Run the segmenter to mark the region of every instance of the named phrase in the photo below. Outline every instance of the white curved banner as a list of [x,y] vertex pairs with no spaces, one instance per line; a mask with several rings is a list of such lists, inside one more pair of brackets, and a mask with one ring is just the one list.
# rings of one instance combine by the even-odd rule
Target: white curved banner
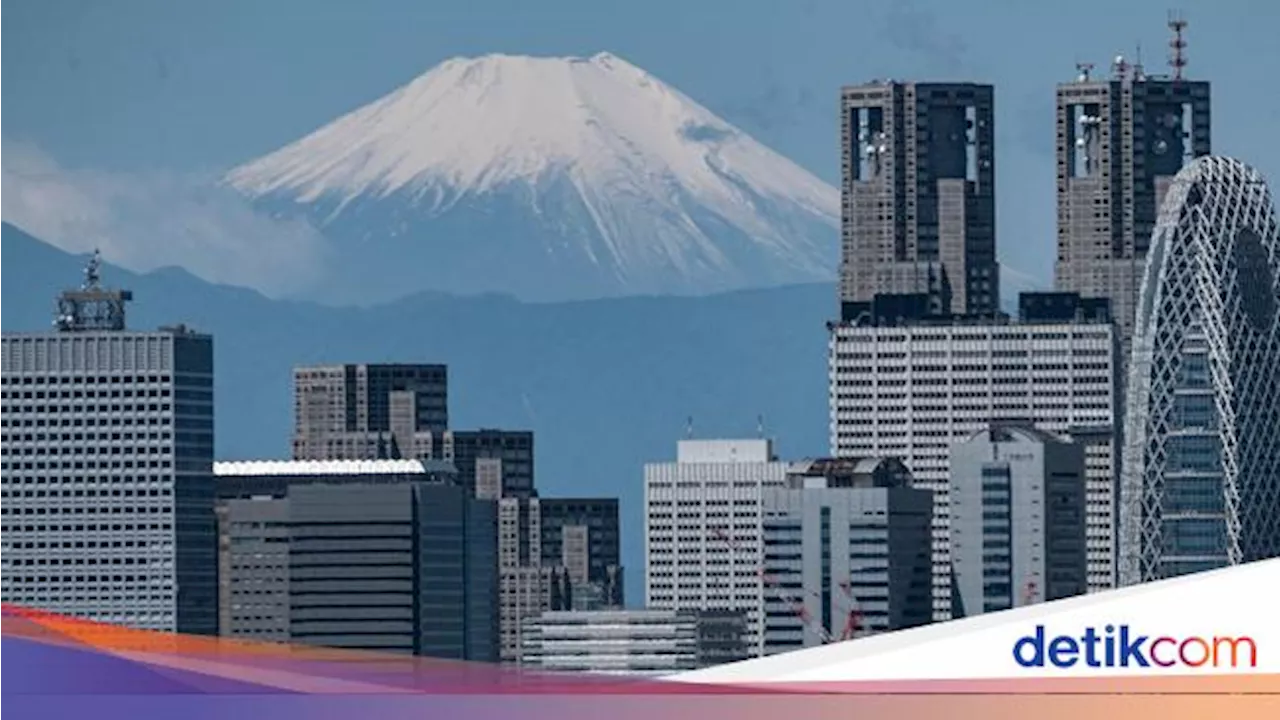
[[869,637],[680,674],[667,679],[686,682],[733,683],[996,679],[1280,673],[1280,558]]

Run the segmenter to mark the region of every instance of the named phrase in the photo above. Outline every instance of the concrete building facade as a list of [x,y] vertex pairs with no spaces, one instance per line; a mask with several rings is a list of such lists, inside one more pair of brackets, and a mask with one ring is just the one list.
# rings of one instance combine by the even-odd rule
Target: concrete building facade
[[770,440],[683,440],[678,443],[676,462],[653,463],[645,465],[645,606],[657,610],[737,610],[746,614],[748,645],[756,655],[761,649],[763,592],[760,574],[763,545],[761,530],[761,505],[764,489],[786,485],[787,464],[776,459]]
[[[830,360],[831,450],[835,457],[900,457],[911,470],[914,485],[934,492],[934,618],[940,620],[950,618],[951,598],[949,516],[949,464],[951,447],[997,420],[1029,421],[1052,433],[1087,436],[1089,588],[1096,591],[1114,586],[1118,466],[1118,348],[1115,327],[1078,307],[1074,314],[1024,314],[1015,321],[1005,318],[990,319],[877,312],[870,302],[858,313],[831,327]],[[1045,303],[1027,301],[1024,309],[1042,308]]]
[[299,460],[406,458],[433,458],[433,434],[443,433],[448,427],[447,367],[439,364],[344,364],[338,365],[300,367],[294,370],[295,420],[293,442],[293,458]]
[[999,274],[996,260],[995,211],[994,96],[992,86],[966,83],[908,83],[885,81],[843,88],[841,95],[842,187],[842,239],[841,298],[845,302],[869,300],[877,294],[930,294],[939,310],[987,315],[999,309]]
[[951,448],[950,531],[953,580],[953,617],[964,617],[1084,594],[1087,589],[1085,448],[1027,425],[996,423]]
[[2,552],[0,590],[3,601],[81,618],[152,630],[204,634],[217,634],[217,542],[212,475],[214,439],[213,339],[180,326],[149,333],[125,329],[125,304],[132,295],[100,287],[96,255],[88,267],[84,287],[62,293],[54,333],[4,333],[0,361],[0,411]]
[[1210,154],[1210,83],[1149,75],[1139,66],[1131,66],[1121,59],[1111,67],[1109,77],[1094,76],[1087,68],[1072,82],[1057,87],[1056,148],[1057,186],[1057,259],[1054,283],[1059,290],[1110,299],[1120,336],[1122,366],[1127,367],[1139,288],[1158,209],[1175,175],[1192,159]]
[[911,487],[910,473],[901,462],[889,459],[811,461],[794,465],[787,487],[765,489],[763,500],[764,571],[770,581],[765,588],[763,653],[774,654],[890,630],[904,629],[928,623],[932,618],[931,568],[931,524],[933,503],[931,491]]

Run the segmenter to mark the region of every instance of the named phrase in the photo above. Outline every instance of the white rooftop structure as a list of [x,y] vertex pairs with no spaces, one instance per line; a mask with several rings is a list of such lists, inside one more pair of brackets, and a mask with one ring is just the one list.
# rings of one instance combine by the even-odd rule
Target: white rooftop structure
[[307,476],[428,474],[428,468],[423,461],[415,459],[383,459],[379,460],[327,460],[323,461],[307,460],[267,460],[214,462],[214,475],[222,477],[247,476]]
[[706,440],[683,440],[678,442],[677,455],[677,462],[682,464],[699,463],[766,463],[774,461],[772,441],[767,439],[708,439]]

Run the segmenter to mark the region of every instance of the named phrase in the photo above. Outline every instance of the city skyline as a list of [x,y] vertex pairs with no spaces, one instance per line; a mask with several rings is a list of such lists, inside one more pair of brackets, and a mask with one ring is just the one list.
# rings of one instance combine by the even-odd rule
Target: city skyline
[[[999,84],[892,80],[840,86],[840,123],[839,294],[802,310],[775,306],[755,346],[727,347],[706,314],[683,311],[760,294],[639,298],[671,313],[652,328],[608,318],[615,336],[593,335],[580,324],[600,299],[565,304],[560,322],[504,325],[446,313],[443,333],[426,329],[436,317],[373,325],[377,305],[352,310],[343,333],[320,318],[345,309],[294,304],[313,319],[295,326],[312,350],[298,353],[268,332],[231,348],[232,357],[283,352],[291,372],[263,367],[275,399],[254,396],[252,411],[292,414],[287,442],[259,456],[224,457],[213,439],[226,397],[246,391],[246,374],[221,371],[226,344],[184,323],[139,332],[125,318],[132,291],[103,287],[101,256],[92,255],[80,286],[57,295],[51,331],[4,333],[5,600],[136,627],[510,664],[656,672],[846,640],[1280,555],[1280,455],[1268,439],[1280,425],[1280,283],[1275,206],[1263,176],[1241,160],[1210,154],[1211,81],[1185,79],[1185,23],[1173,18],[1169,77],[1116,56],[1107,78],[1082,62],[1075,80],[1053,84],[1057,215],[1055,291],[1002,291],[999,248],[1008,241],[999,213]],[[607,54],[547,60],[502,56],[450,63],[272,157],[289,161],[346,142],[329,127],[363,128],[394,142],[343,155],[339,174],[253,197],[253,213],[290,205],[328,211],[333,224],[368,239],[388,216],[406,232],[373,238],[385,248],[416,237],[389,197],[418,213],[480,197],[489,173],[467,188],[429,181],[431,151],[401,153],[420,114],[391,112],[471,91],[516,103],[545,81],[571,88],[547,104],[579,100],[581,127],[563,136],[528,128],[605,163],[587,169],[552,152],[506,168],[552,184],[529,184],[534,210],[559,224],[563,243],[604,241],[625,267],[624,235],[579,236],[563,204],[538,205],[565,176],[598,229],[617,219],[589,201],[649,185],[584,183],[644,157],[640,175],[667,166],[670,191],[714,180],[708,195],[685,194],[681,212],[713,251],[728,238],[702,232],[710,224],[738,223],[780,262],[797,250],[729,206],[757,208],[802,234],[813,227],[786,208],[821,217],[825,194],[803,172],[625,59]],[[695,419],[658,431],[664,450],[638,439],[635,406],[670,416],[690,401],[720,417],[761,391],[728,381],[762,343],[783,346],[756,384],[789,376],[825,386],[826,412],[794,399],[796,414],[776,428],[757,413],[755,433],[699,438]],[[577,358],[573,341],[611,353],[719,366],[712,381],[670,383],[660,371]],[[524,382],[536,375],[559,377],[558,393],[587,392],[603,414],[590,420],[537,413]],[[659,101],[671,126],[653,133],[647,105],[613,102],[630,83]],[[827,448],[791,454],[774,445],[778,431],[820,446],[825,415]],[[486,392],[528,417],[477,412],[474,397]],[[657,628],[676,628],[642,660],[609,648],[645,646]],[[621,444],[593,443],[581,429],[590,422],[616,428]],[[428,256],[396,255],[397,278],[418,277]],[[815,331],[789,347],[767,328],[808,325]],[[549,446],[562,476],[550,491],[538,466]],[[378,155],[404,159],[400,182],[368,162]],[[344,262],[391,269],[369,244]],[[483,336],[482,351],[463,360],[450,351],[467,336]],[[645,247],[667,253],[683,241],[657,232]],[[692,331],[682,348],[661,334],[669,322]],[[623,457],[627,466],[603,477],[583,468]],[[624,594],[643,572],[642,609]],[[441,268],[464,281],[473,274],[442,256]],[[252,422],[241,405],[223,429]],[[539,364],[531,337],[555,350]],[[373,353],[366,339],[391,334],[385,349]],[[614,404],[626,385],[638,406]],[[825,350],[825,366],[797,360]],[[686,254],[664,256],[682,274]],[[515,253],[507,264],[539,274]],[[724,205],[721,186],[742,193]]]

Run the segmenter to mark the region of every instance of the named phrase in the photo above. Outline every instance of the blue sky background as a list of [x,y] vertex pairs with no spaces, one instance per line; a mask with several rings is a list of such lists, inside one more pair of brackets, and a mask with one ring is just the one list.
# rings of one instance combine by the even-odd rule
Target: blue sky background
[[[1119,52],[1131,58],[1140,42],[1149,73],[1165,70],[1167,0],[1080,0],[1070,3],[1006,0],[919,0],[883,2],[836,0],[467,1],[169,0],[10,0],[3,25],[4,139],[32,144],[67,169],[118,172],[214,172],[263,154],[401,85],[448,57],[495,52],[558,55],[620,54],[833,183],[839,177],[836,103],[839,85],[876,78],[978,80],[996,84],[999,238],[1001,259],[1048,282],[1053,258],[1053,84],[1073,77],[1077,60],[1104,66]],[[1278,92],[1280,3],[1275,0],[1182,1],[1180,8],[1190,21],[1189,76],[1214,81],[1214,152],[1238,156],[1280,181],[1280,96]]]

